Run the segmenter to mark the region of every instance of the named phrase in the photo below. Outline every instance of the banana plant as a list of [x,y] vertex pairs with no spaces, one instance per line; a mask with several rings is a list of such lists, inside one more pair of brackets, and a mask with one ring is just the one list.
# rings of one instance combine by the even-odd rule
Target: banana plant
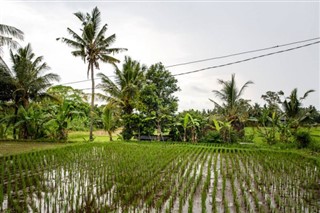
[[117,109],[115,105],[111,104],[107,104],[103,110],[102,121],[103,119],[104,128],[107,132],[109,136],[110,141],[113,141],[112,134],[119,126],[119,114]]
[[194,119],[189,113],[186,113],[185,117],[184,115],[183,124],[184,134],[183,141],[186,142],[187,138],[187,129],[191,128],[190,129],[191,131],[191,138],[192,142],[196,142],[197,140],[197,133],[196,131],[200,124],[199,123],[198,119]]
[[262,111],[262,115],[260,116],[259,121],[260,125],[257,126],[258,130],[260,133],[266,140],[268,144],[273,144],[277,142],[276,134],[278,130],[279,124],[280,121],[282,116],[279,112],[275,111],[270,112],[270,110],[266,108]]
[[14,128],[18,128],[19,130],[19,138],[28,139],[34,139],[41,138],[45,136],[45,129],[44,127],[46,122],[50,120],[50,116],[49,114],[44,112],[40,107],[35,104],[33,104],[26,108],[26,109],[22,106],[19,107],[17,116],[16,121],[18,122],[14,123]]
[[231,137],[232,125],[232,121],[234,120],[226,121],[222,121],[218,120],[215,118],[213,118],[213,121],[214,127],[219,133],[222,138],[225,142],[231,142]]
[[84,113],[81,111],[75,110],[72,101],[68,100],[65,100],[59,105],[52,106],[52,110],[55,114],[47,124],[49,126],[54,125],[52,126],[56,126],[57,139],[61,140],[66,140],[68,137],[68,125],[75,117],[80,116],[84,116]]

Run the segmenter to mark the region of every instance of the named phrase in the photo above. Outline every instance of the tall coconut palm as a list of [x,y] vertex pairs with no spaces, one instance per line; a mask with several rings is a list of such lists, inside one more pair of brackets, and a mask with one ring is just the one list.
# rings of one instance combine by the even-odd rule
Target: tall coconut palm
[[289,119],[290,118],[296,118],[298,117],[301,110],[302,101],[309,95],[309,93],[316,91],[314,90],[308,90],[307,93],[306,91],[302,97],[298,98],[298,92],[297,88],[296,88],[292,90],[289,97],[288,97],[284,100],[283,105],[285,112]]
[[242,121],[243,111],[245,107],[244,106],[249,103],[248,102],[248,101],[241,98],[244,92],[245,88],[247,88],[250,84],[254,84],[253,83],[252,81],[247,81],[239,90],[236,84],[235,78],[235,74],[232,74],[231,79],[230,81],[226,81],[219,79],[218,78],[218,83],[222,85],[224,87],[219,91],[217,90],[213,90],[214,94],[220,99],[224,102],[220,106],[217,102],[210,99],[217,106],[222,110],[226,121],[232,121],[232,125],[235,130],[239,132],[244,128]]
[[36,57],[32,50],[31,45],[29,44],[23,48],[19,48],[15,55],[11,50],[10,54],[13,66],[10,70],[0,68],[0,85],[5,84],[10,86],[10,98],[15,104],[15,114],[17,114],[18,108],[19,106],[23,106],[24,108],[28,108],[30,100],[36,100],[40,98],[47,97],[53,97],[47,93],[46,94],[46,89],[52,85],[52,81],[59,81],[59,76],[52,73],[44,74],[44,72],[50,69],[48,65],[44,62],[42,56]]
[[114,43],[116,39],[116,35],[114,34],[108,37],[105,37],[105,33],[107,30],[107,24],[104,24],[100,29],[101,18],[101,14],[98,8],[96,7],[92,10],[91,14],[87,13],[85,14],[81,12],[74,13],[75,16],[82,22],[81,35],[78,34],[69,28],[67,28],[68,33],[72,36],[72,39],[64,38],[57,38],[57,40],[60,40],[68,45],[75,50],[71,52],[73,56],[77,57],[81,57],[84,61],[88,63],[87,72],[88,79],[91,73],[92,93],[91,97],[90,122],[90,134],[89,139],[93,141],[93,116],[95,93],[94,68],[99,69],[99,62],[109,63],[114,65],[119,62],[119,60],[109,55],[117,53],[128,49],[122,48],[109,48]]
[[[144,73],[147,68],[143,65],[138,62],[133,60],[129,57],[125,57],[125,61],[123,65],[121,70],[117,68],[115,70],[115,83],[108,77],[102,73],[97,74],[101,79],[102,83],[98,85],[106,94],[105,99],[111,103],[117,105],[121,109],[122,113],[122,118],[124,118],[125,122],[123,133],[125,139],[130,139],[132,135],[132,129],[130,123],[130,116],[133,112],[136,105],[140,89],[141,89],[144,77]],[[128,134],[124,133],[127,131]]]

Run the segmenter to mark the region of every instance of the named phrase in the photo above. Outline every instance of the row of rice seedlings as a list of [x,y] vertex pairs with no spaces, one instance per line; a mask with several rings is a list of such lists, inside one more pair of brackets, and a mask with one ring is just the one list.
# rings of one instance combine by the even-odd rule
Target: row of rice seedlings
[[[211,163],[208,163],[212,157],[210,157],[211,153],[210,154],[211,149],[206,149],[206,154],[202,160],[201,158],[200,166],[200,170],[196,179],[196,181],[191,191],[189,198],[188,212],[193,212],[195,208],[196,208],[195,212],[200,211],[200,207],[204,212],[206,207],[205,204],[206,197],[200,196],[194,197],[197,195],[203,193],[203,191],[207,191],[208,189],[210,178],[210,169]],[[195,205],[197,206],[193,206],[198,203],[202,203],[201,206]],[[205,172],[204,170],[205,166],[207,166],[207,170]],[[204,178],[207,180],[203,181],[203,179]],[[202,188],[201,184],[203,184]],[[209,175],[209,180],[208,178]],[[197,201],[199,200],[200,202]]]
[[202,188],[201,195],[201,211],[202,213],[206,213],[207,211],[207,207],[206,203],[208,195],[210,185],[211,177],[211,172],[212,160],[213,156],[211,152],[209,159],[207,163],[207,168],[205,181]]
[[[191,156],[183,156],[178,159],[178,162],[181,162],[180,170],[176,172],[176,177],[174,181],[173,179],[174,184],[173,182],[172,192],[166,208],[166,212],[171,212],[174,207],[175,202],[177,198],[178,194],[182,187],[183,186],[184,178],[190,174],[191,172],[189,161],[193,162],[193,159],[188,158]],[[184,161],[181,160],[184,159]]]
[[[159,193],[155,193],[147,199],[153,200],[155,204],[155,208],[157,211],[161,211],[167,201],[171,195],[172,193],[174,181],[177,178],[178,174],[183,172],[183,170],[179,170],[180,167],[183,162],[181,160],[178,164],[174,163],[176,167],[175,169],[170,168],[170,171],[168,170],[163,173],[159,178],[159,181],[156,182],[156,184],[153,189]],[[172,172],[175,171],[177,172]]]
[[[218,184],[217,189],[218,187],[218,192],[216,196],[221,195],[221,199],[219,200],[216,198],[215,202],[218,202],[217,211],[220,212],[225,211],[224,206],[223,207],[222,202],[224,202],[224,196],[223,177],[224,177],[223,172],[224,171],[223,162],[224,156],[223,151],[225,151],[225,149],[221,149],[223,150],[219,150],[219,167],[217,180]],[[220,188],[219,186],[220,184]]]
[[[146,198],[148,204],[149,203],[150,203],[151,207],[155,205],[156,205],[156,208],[162,208],[165,202],[166,204],[167,200],[168,198],[169,200],[169,195],[171,194],[171,190],[176,191],[174,190],[178,190],[171,184],[175,185],[177,177],[181,177],[184,172],[184,170],[179,169],[180,164],[178,164],[176,168],[180,171],[176,173],[173,173],[171,169],[167,171],[166,176],[169,178],[167,179],[162,176],[160,176],[160,180],[155,182],[157,183],[153,186],[158,189],[155,191],[164,196],[159,196],[156,194],[151,190],[149,190],[149,197]],[[185,168],[187,164],[186,165],[186,161],[182,164],[184,164],[183,168]],[[164,191],[162,191],[163,187],[163,185],[166,185]],[[170,206],[172,206],[173,200],[171,200],[171,202]],[[161,198],[159,199],[155,199],[153,198],[157,198],[157,196]],[[176,189],[171,189],[174,188]]]
[[243,152],[242,155],[238,155],[234,156],[240,157],[235,161],[237,162],[240,169],[240,172],[237,177],[238,177],[240,183],[242,183],[240,186],[242,194],[244,195],[244,206],[247,212],[256,212],[258,209],[257,197],[255,191],[254,185],[252,183],[252,171],[250,171],[249,163],[247,160],[247,158],[243,158],[243,156],[245,156],[247,152]]
[[[233,153],[232,153],[227,156],[228,157],[228,161],[230,166],[227,171],[230,176],[230,180],[232,196],[235,208],[235,212],[238,213],[240,213],[240,203],[239,198],[236,187],[236,174],[239,173],[234,170],[236,170],[234,166],[234,160],[233,160],[235,155],[237,154]],[[234,151],[233,149],[232,151]]]
[[[118,187],[117,195],[120,201],[124,198],[120,197],[122,193],[123,194],[130,197],[131,195],[129,194],[135,194],[131,192],[133,191],[133,192],[140,188],[141,186],[141,199],[145,200],[146,206],[146,208],[153,208],[155,203],[153,202],[153,198],[147,198],[151,196],[152,196],[152,191],[154,190],[158,190],[158,188],[162,185],[158,183],[162,183],[161,179],[166,176],[166,171],[164,171],[164,168],[167,167],[168,163],[170,163],[171,159],[169,157],[169,161],[164,164],[160,168],[158,171],[152,171],[147,172],[146,176],[145,176],[148,181],[143,185],[139,184],[139,188],[138,186],[134,191],[131,186],[135,185],[137,184],[131,183],[129,186],[129,183],[125,183],[125,185],[121,185],[121,179],[117,180],[116,185],[117,189]],[[150,174],[154,174],[156,175],[152,178]],[[159,167],[155,165],[154,164],[155,168],[159,168]],[[129,173],[123,173],[125,175]],[[128,199],[125,196],[124,199]],[[140,180],[141,181],[142,180],[138,178],[138,180]],[[118,200],[113,200],[116,201]]]
[[[251,159],[255,159],[255,165],[252,170],[254,170],[256,175],[255,174],[254,182],[259,183],[258,190],[263,195],[264,195],[263,199],[268,207],[268,208],[273,210],[276,208],[280,209],[280,211],[293,211],[298,212],[298,209],[305,209],[304,211],[308,210],[302,206],[305,206],[304,202],[300,203],[296,201],[299,201],[298,194],[301,188],[300,180],[303,175],[303,171],[297,172],[299,170],[301,170],[302,166],[298,166],[298,170],[295,170],[293,165],[291,163],[287,164],[287,156],[284,157],[282,153],[267,153],[269,157],[266,157],[266,152],[250,152],[251,154],[246,158]],[[303,162],[296,162],[296,165],[299,165]],[[319,207],[312,207],[315,209],[319,209]],[[280,170],[288,171],[284,173]],[[314,173],[312,176],[313,177],[317,176]],[[258,200],[261,200],[259,197]],[[245,157],[245,155],[241,157]]]
[[[320,197],[316,198],[317,193],[316,193],[305,185],[317,183],[319,180],[319,173],[316,166],[305,160],[300,159],[299,162],[295,162],[292,158],[296,157],[289,154],[288,160],[296,164],[287,163],[287,158],[284,160],[282,156],[278,154],[275,154],[272,156],[276,158],[275,164],[270,166],[275,170],[279,172],[279,169],[283,169],[287,172],[283,173],[277,172],[276,178],[277,178],[276,184],[274,184],[273,190],[280,194],[277,197],[277,203],[278,207],[283,207],[289,209],[297,209],[302,207],[310,208],[317,207],[316,200],[319,200]],[[315,168],[315,170],[310,169],[310,166]],[[310,203],[306,202],[309,198]],[[274,177],[269,179],[276,179]],[[280,196],[283,199],[279,199]],[[306,166],[301,166],[303,164]]]
[[212,212],[217,213],[218,211],[216,203],[217,203],[216,200],[217,191],[218,183],[218,172],[220,168],[220,167],[218,169],[218,165],[219,163],[219,167],[220,166],[220,162],[218,163],[218,159],[219,157],[219,162],[220,160],[220,154],[216,154],[215,156],[213,168],[214,172],[214,176],[213,187],[212,196],[211,194],[212,199],[211,204],[212,202],[212,209],[211,207]]
[[176,175],[179,177],[172,181],[173,182],[172,193],[170,196],[169,200],[167,202],[166,212],[170,212],[174,209],[178,210],[178,209],[182,207],[181,203],[184,198],[183,196],[180,196],[185,193],[183,192],[185,185],[185,181],[189,178],[191,178],[190,175],[193,170],[194,164],[194,163],[199,156],[201,150],[196,150],[199,152],[192,152],[194,153],[185,158],[186,160],[184,163],[182,168],[178,174]]
[[[1,184],[1,198],[0,209],[3,210],[7,208],[10,209],[14,209],[18,211],[26,211],[27,207],[27,194],[32,194],[32,190],[37,187],[41,187],[40,183],[42,179],[41,174],[39,170],[43,170],[44,166],[40,163],[36,168],[31,162],[30,157],[37,159],[39,154],[35,153],[32,155],[21,155],[11,156],[5,157],[1,163],[1,177],[2,175],[0,186]],[[25,189],[28,187],[31,189],[29,192]],[[35,196],[41,196],[39,193]],[[26,169],[29,165],[30,169]]]
[[[185,199],[185,195],[181,195],[186,193],[182,191],[186,189],[185,179],[188,178],[190,178],[190,176],[192,169],[196,164],[191,164],[189,163],[188,166],[189,166],[187,170],[183,169],[182,169],[178,179],[177,178],[175,182],[174,180],[174,187],[173,192],[170,198],[168,204],[169,202],[167,209],[166,207],[166,212],[170,212],[174,209],[175,205],[176,207],[179,206],[178,208],[181,210],[182,210],[182,200]],[[196,157],[195,159],[188,159],[188,162],[193,162],[197,162],[198,161]],[[179,200],[178,197],[178,193],[179,195]],[[198,154],[197,158],[199,156]]]
[[197,176],[199,176],[201,171],[201,177],[202,175],[202,167],[200,163],[201,163],[203,158],[205,155],[205,149],[202,148],[198,151],[200,151],[197,157],[192,163],[192,172],[187,176],[185,177],[187,178],[180,192],[179,201],[179,212],[184,212],[188,211],[188,206],[191,206],[185,201],[189,201],[191,200],[187,198],[190,197],[190,194],[194,187],[197,181]]

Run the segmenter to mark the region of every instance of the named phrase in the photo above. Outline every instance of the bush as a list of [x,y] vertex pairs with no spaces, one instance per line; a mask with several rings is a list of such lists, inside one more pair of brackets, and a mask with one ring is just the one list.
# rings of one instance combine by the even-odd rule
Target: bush
[[222,143],[223,141],[219,132],[215,131],[209,131],[201,138],[200,142],[215,143]]
[[300,130],[302,131],[298,131],[295,135],[295,139],[297,143],[299,148],[304,148],[308,147],[312,140],[309,132],[307,131],[306,131]]

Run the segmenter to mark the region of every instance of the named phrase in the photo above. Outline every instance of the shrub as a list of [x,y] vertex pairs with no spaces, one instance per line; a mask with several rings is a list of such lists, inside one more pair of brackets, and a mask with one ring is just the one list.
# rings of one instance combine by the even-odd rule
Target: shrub
[[308,147],[312,140],[309,132],[308,131],[300,130],[302,131],[298,131],[295,135],[295,138],[299,148],[304,148]]
[[222,143],[223,141],[219,132],[217,131],[209,131],[201,138],[201,142],[216,143]]

